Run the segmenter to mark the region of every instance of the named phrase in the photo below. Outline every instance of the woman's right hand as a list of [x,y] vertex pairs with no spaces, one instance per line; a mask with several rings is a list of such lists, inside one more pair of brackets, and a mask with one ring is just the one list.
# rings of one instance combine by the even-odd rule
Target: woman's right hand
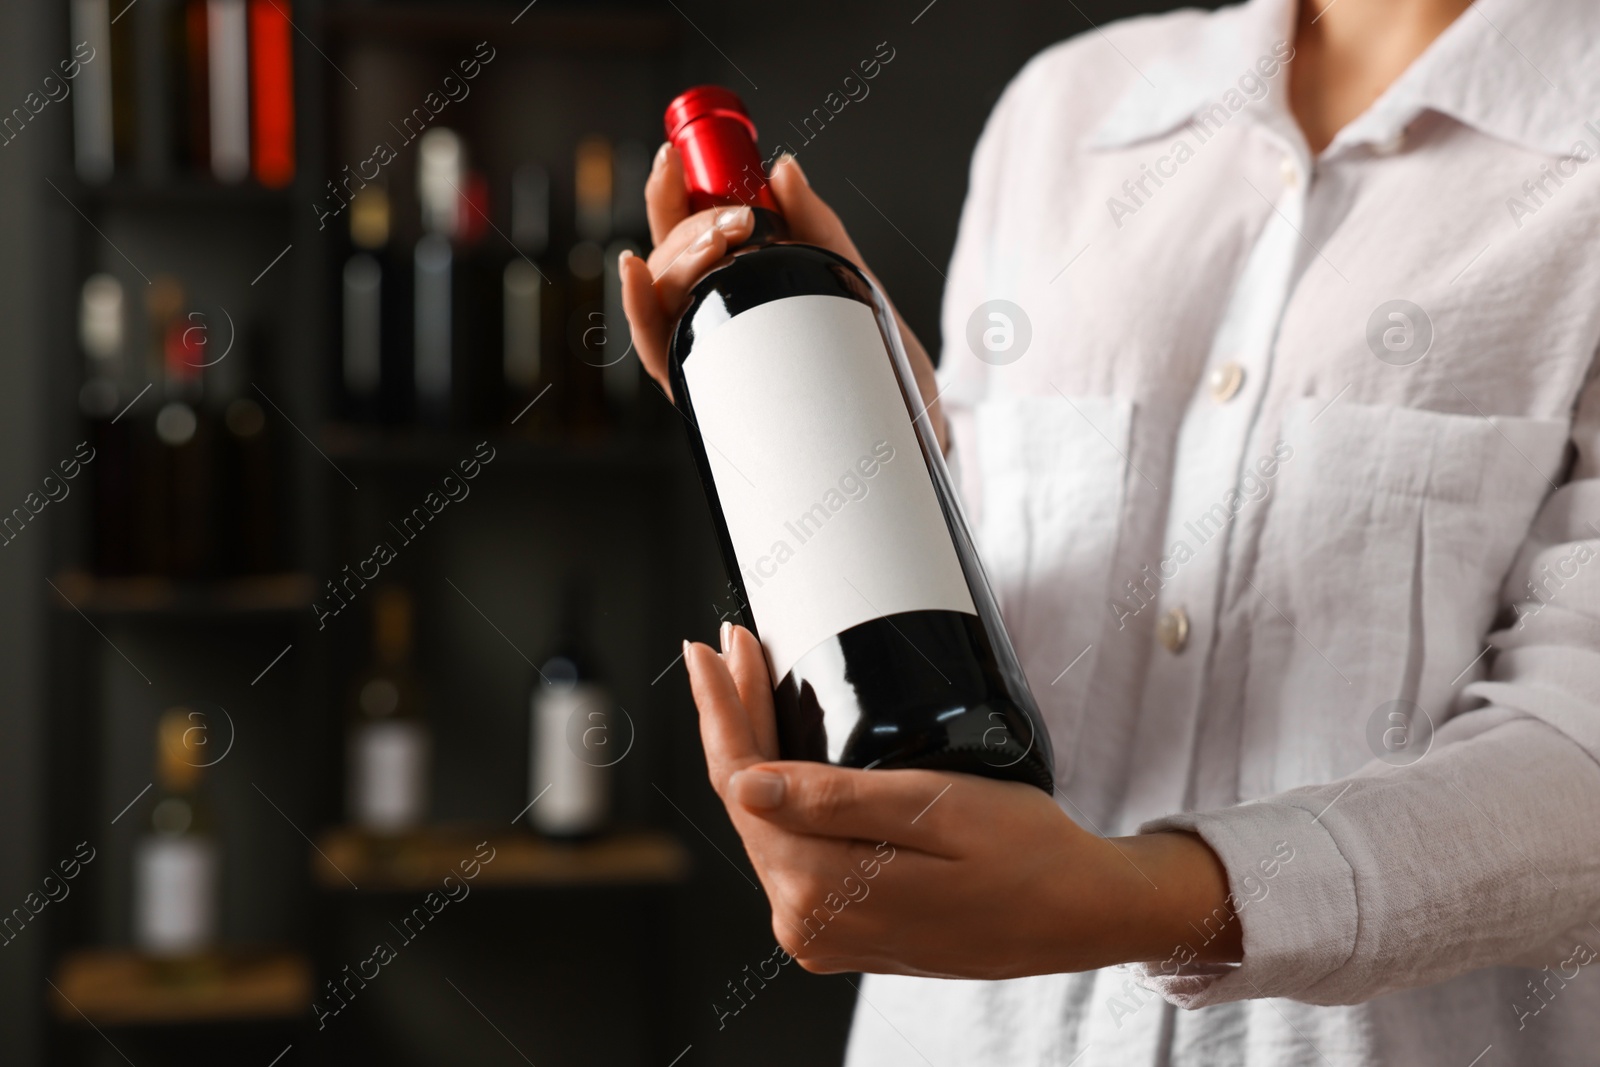
[[[720,207],[690,214],[681,158],[669,141],[658,151],[645,189],[646,207],[654,247],[647,260],[624,251],[619,262],[623,301],[634,345],[645,369],[671,399],[666,359],[672,330],[688,303],[690,288],[727,253],[750,236],[754,222],[751,210],[745,206]],[[870,273],[836,213],[811,189],[796,159],[784,154],[774,166],[768,182],[793,240],[830,250]],[[925,349],[895,312],[902,339],[935,430],[944,444],[944,424],[937,407],[934,369]]]

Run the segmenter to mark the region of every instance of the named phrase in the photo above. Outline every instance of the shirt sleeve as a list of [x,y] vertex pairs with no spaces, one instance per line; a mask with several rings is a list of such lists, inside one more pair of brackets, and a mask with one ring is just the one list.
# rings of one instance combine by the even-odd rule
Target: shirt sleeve
[[1145,824],[1140,831],[1185,830],[1199,834],[1218,855],[1228,872],[1233,907],[1242,931],[1243,963],[1222,967],[1185,964],[1194,954],[1177,945],[1172,959],[1143,965],[1145,983],[1178,1006],[1193,1008],[1254,997],[1285,997],[1316,1004],[1354,1004],[1394,990],[1434,983],[1489,965],[1547,965],[1600,947],[1600,561],[1600,387],[1591,375],[1574,413],[1572,473],[1544,504],[1504,584],[1503,599],[1515,616],[1490,637],[1487,676],[1464,687],[1466,710],[1439,728],[1426,755],[1407,767],[1372,762],[1348,778],[1217,811],[1176,815]]

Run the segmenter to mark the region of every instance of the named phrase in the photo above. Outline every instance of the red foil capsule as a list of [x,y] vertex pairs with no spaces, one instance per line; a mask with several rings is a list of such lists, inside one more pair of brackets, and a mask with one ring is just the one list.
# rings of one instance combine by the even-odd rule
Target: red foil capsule
[[678,150],[683,164],[691,211],[698,211],[717,206],[739,204],[779,211],[769,188],[756,141],[756,129],[738,95],[720,86],[704,85],[686,90],[668,105],[665,115],[666,136]]

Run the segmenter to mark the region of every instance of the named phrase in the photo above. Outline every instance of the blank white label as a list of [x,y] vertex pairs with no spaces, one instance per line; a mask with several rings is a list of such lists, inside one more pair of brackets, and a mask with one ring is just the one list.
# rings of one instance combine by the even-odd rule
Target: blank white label
[[217,863],[214,843],[207,838],[157,835],[141,839],[136,851],[135,904],[135,940],[141,949],[153,954],[170,955],[196,952],[215,940]]
[[699,342],[684,369],[721,506],[775,681],[783,678],[800,658],[823,641],[862,622],[911,610],[944,610],[977,614],[874,314],[866,305],[842,298],[809,294],[772,301],[736,316]]
[[550,834],[578,834],[601,829],[607,814],[611,764],[621,758],[625,739],[612,736],[613,705],[606,691],[594,684],[580,683],[569,685],[536,684],[532,697],[532,740],[529,818],[535,828]]
[[359,727],[353,738],[351,785],[352,814],[357,823],[377,832],[397,832],[421,822],[426,814],[427,798],[428,744],[426,733],[419,724],[407,721],[369,723]]

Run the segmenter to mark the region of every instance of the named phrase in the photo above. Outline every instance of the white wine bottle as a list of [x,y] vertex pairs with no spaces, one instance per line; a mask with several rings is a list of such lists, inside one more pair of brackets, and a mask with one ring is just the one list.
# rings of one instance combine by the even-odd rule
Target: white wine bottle
[[620,750],[629,743],[628,731],[616,729],[616,707],[610,693],[600,684],[588,658],[581,649],[582,636],[575,588],[566,596],[561,648],[542,665],[530,696],[530,823],[543,834],[559,838],[584,838],[602,831],[609,813],[612,766],[624,753]]
[[151,814],[150,831],[136,845],[134,888],[134,941],[143,952],[159,958],[199,955],[216,941],[219,856],[211,816],[202,791],[202,767],[205,762],[203,714],[182,706],[168,709],[158,721],[157,786],[160,792]]
[[421,822],[427,815],[430,741],[421,710],[422,698],[412,668],[412,606],[409,594],[396,586],[377,590],[374,603],[373,665],[357,684],[353,693],[349,742],[348,807],[350,820],[365,830],[382,835],[400,834]]

